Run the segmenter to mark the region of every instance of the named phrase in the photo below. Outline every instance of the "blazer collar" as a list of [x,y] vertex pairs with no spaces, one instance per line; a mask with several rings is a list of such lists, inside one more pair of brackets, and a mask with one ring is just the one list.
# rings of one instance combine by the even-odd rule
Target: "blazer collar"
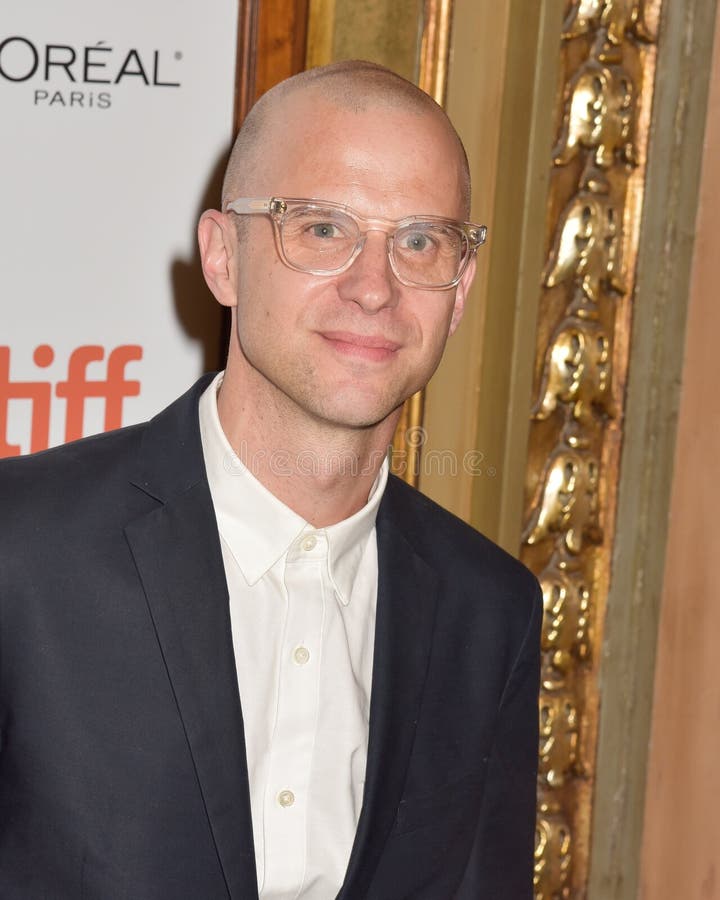
[[148,422],[145,428],[132,483],[149,495],[162,502],[180,495],[194,485],[206,479],[199,428],[198,407],[200,396],[216,375],[211,373],[201,377],[188,391]]

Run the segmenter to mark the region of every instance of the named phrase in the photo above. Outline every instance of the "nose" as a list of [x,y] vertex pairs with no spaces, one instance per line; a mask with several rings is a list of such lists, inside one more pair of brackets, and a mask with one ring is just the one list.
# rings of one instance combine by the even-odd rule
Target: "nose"
[[374,314],[385,308],[396,305],[399,285],[391,269],[388,256],[387,236],[382,231],[367,231],[361,251],[348,269],[338,277],[338,288],[341,299],[357,303],[367,314]]

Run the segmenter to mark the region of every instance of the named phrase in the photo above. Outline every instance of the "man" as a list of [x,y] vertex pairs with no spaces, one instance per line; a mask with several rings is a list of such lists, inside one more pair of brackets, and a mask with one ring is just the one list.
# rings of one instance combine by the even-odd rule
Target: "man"
[[216,300],[232,309],[232,333],[225,375],[202,381],[153,421],[0,466],[0,494],[6,516],[0,551],[0,895],[4,898],[110,900],[214,900],[224,898],[382,900],[518,900],[531,897],[540,608],[537,585],[526,570],[491,543],[390,475],[385,458],[404,400],[429,380],[462,313],[484,230],[469,224],[468,166],[459,140],[440,107],[403,79],[370,63],[350,62],[311,71],[270,90],[249,115],[230,158],[220,211],[205,212],[198,229],[204,275]]

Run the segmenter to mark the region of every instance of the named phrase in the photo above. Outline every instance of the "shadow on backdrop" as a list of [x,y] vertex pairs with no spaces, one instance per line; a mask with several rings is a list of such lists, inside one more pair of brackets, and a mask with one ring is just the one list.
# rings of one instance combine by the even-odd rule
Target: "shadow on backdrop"
[[224,367],[230,326],[229,311],[216,302],[204,281],[195,232],[200,215],[206,208],[219,208],[222,182],[230,147],[220,155],[210,173],[193,221],[190,225],[193,233],[192,245],[194,249],[191,257],[178,257],[171,262],[170,271],[175,308],[179,320],[187,335],[201,344],[203,349],[203,371],[214,371]]

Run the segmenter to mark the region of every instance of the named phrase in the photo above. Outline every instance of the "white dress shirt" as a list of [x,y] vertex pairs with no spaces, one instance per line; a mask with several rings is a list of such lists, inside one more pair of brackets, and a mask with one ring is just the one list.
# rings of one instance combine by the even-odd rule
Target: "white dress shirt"
[[365,777],[378,574],[375,518],[387,479],[387,460],[383,465],[365,506],[350,518],[327,528],[315,528],[270,493],[237,458],[220,425],[216,400],[222,374],[204,391],[199,408],[202,447],[218,525],[229,593],[233,643],[244,723],[258,882],[261,900],[332,900],[343,882],[360,812]]

